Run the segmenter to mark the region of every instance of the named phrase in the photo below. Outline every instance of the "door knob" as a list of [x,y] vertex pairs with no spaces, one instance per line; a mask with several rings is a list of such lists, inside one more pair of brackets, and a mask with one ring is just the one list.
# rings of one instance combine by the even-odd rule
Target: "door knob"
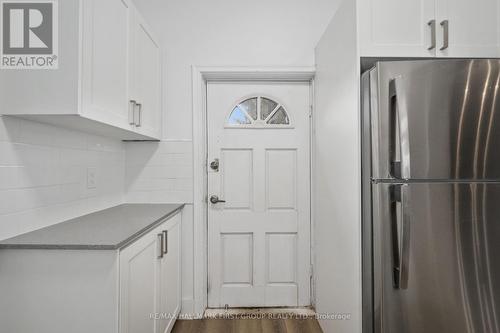
[[218,172],[219,170],[219,159],[217,158],[213,160],[210,164],[210,168],[215,171]]
[[218,196],[214,195],[212,195],[209,200],[213,204],[221,203],[225,203],[227,201],[223,200],[220,200]]

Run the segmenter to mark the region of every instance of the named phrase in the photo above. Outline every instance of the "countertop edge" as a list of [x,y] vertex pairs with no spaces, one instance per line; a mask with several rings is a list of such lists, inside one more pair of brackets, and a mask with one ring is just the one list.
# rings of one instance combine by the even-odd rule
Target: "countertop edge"
[[92,250],[90,251],[99,250],[113,250],[115,251],[123,249],[137,240],[162,223],[169,219],[183,209],[186,204],[179,204],[179,207],[167,213],[149,224],[145,227],[126,239],[114,245],[92,244],[88,245],[82,244],[56,244],[58,245],[50,244],[0,244],[0,250]]
[[180,206],[174,210],[166,214],[162,217],[153,222],[146,227],[136,233],[123,241],[114,246],[113,250],[121,250],[123,249],[141,237],[146,234],[160,224],[169,219],[176,214],[185,207],[185,204],[180,204]]
[[0,246],[0,250],[118,250],[119,248],[115,246],[111,245],[86,245],[64,244],[53,245],[47,244],[4,244]]

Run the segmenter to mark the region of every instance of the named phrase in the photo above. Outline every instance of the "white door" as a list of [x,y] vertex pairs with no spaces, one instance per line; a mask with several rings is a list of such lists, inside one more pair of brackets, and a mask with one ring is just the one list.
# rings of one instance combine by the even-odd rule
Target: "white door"
[[[500,1],[496,0],[441,0],[437,2],[437,19],[438,23],[437,38],[438,45],[437,52],[437,56],[442,57],[500,57]],[[445,24],[448,24],[448,46],[443,50],[439,50],[444,46],[445,30]]]
[[86,0],[82,2],[83,8],[83,55],[82,59],[83,65],[82,74],[83,78],[82,85],[82,112],[87,117],[123,128],[129,128],[128,100],[129,46],[129,34],[132,11],[128,0]]
[[135,122],[139,126],[135,129],[141,133],[155,137],[160,137],[161,125],[161,69],[160,48],[143,18],[136,12],[132,26],[133,44],[131,50],[131,56],[132,60],[131,69],[131,99],[138,103]]
[[435,0],[361,0],[358,2],[360,51],[361,56],[368,56],[409,57],[431,57],[435,55],[436,50],[432,46],[432,39],[434,28],[437,29],[435,18]]
[[209,307],[305,306],[310,304],[310,103],[310,83],[223,83],[209,82],[207,89],[208,162],[216,162],[208,170],[208,196],[226,201],[217,203],[208,202],[209,260]]

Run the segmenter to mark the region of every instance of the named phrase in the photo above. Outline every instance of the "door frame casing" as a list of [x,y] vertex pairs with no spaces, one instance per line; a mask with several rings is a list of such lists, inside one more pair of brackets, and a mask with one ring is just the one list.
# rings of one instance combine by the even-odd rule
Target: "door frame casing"
[[[193,159],[193,240],[194,265],[193,270],[194,313],[198,316],[203,314],[208,305],[208,207],[207,200],[208,192],[207,169],[208,138],[207,134],[207,85],[209,81],[233,82],[237,81],[254,82],[309,82],[310,90],[311,118],[314,110],[314,79],[316,71],[314,67],[267,67],[263,68],[241,67],[214,67],[192,66],[192,77]],[[314,151],[312,143],[314,130],[312,126],[314,121],[310,121],[310,173],[312,187]],[[312,267],[314,253],[313,248],[313,205],[311,205],[311,215],[310,219],[311,235],[310,247],[311,251],[311,275],[313,274]],[[311,284],[311,304],[313,304],[314,297],[313,278]],[[313,191],[311,187],[310,199],[313,203]]]

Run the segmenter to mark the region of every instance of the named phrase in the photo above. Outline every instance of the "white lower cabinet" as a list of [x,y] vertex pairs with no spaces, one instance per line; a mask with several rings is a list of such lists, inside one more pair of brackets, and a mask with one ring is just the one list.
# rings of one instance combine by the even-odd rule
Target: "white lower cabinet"
[[160,283],[159,304],[161,319],[156,321],[158,325],[157,333],[170,332],[173,327],[176,318],[180,311],[181,301],[181,256],[180,258],[181,226],[180,221],[173,223],[166,233],[166,252],[163,260],[160,265]]
[[0,249],[0,332],[45,333],[161,333],[170,332],[180,311],[180,297],[181,287],[180,272],[181,225],[182,213],[178,212],[126,247],[118,250],[80,249]]
[[120,332],[124,333],[141,332],[156,332],[155,327],[155,321],[150,318],[159,310],[156,303],[156,299],[160,293],[159,285],[161,281],[158,277],[160,263],[160,259],[157,257],[160,246],[156,236],[156,229],[128,247],[120,253]]
[[161,333],[170,331],[180,310],[180,226],[180,215],[177,215],[120,252],[120,333],[150,332]]

